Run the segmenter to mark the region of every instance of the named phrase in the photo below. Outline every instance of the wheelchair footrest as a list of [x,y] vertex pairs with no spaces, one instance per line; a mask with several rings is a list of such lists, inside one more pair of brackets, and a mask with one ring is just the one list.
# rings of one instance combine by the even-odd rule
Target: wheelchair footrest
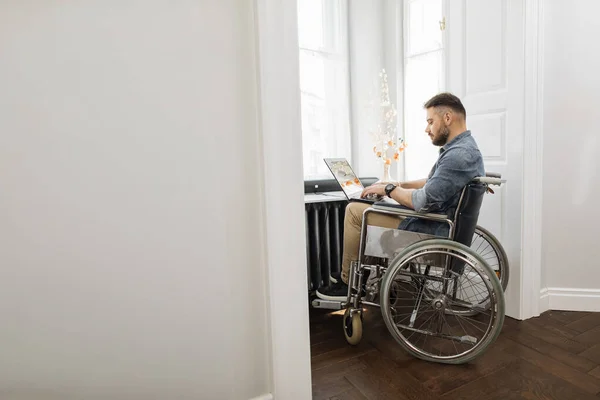
[[324,300],[322,299],[318,298],[313,300],[311,304],[315,308],[329,309],[338,310],[345,308],[345,302],[330,300]]

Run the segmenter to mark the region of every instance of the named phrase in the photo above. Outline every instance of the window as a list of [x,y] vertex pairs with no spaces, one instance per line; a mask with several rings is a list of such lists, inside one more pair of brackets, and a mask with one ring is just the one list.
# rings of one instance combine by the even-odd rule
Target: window
[[347,7],[346,0],[298,0],[298,19],[300,75],[301,108],[303,147],[304,179],[331,178],[331,174],[323,160],[326,157],[338,157],[351,158],[351,139],[349,119],[348,37],[347,28]]
[[442,91],[444,87],[444,57],[443,34],[440,23],[443,19],[442,0],[405,0],[404,25],[405,72],[404,83],[404,136],[409,149],[404,153],[405,161],[406,180],[412,180],[426,178],[438,156],[438,148],[432,145],[431,141],[424,131],[426,127],[426,112],[423,108],[423,104],[434,95]]

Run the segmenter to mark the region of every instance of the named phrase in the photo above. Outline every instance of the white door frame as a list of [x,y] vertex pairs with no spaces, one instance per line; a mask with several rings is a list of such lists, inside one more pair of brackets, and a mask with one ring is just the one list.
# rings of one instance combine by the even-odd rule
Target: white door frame
[[525,0],[525,99],[523,156],[523,191],[522,222],[521,285],[521,300],[520,315],[522,320],[537,316],[548,309],[547,293],[542,299],[542,292],[546,292],[541,286],[542,260],[542,210],[543,160],[542,156],[543,146],[543,48],[543,6],[544,0]]
[[312,399],[306,251],[302,156],[302,141],[300,112],[299,59],[297,24],[297,0],[254,0],[257,52],[258,56],[259,116],[262,146],[264,203],[263,209],[266,244],[265,252],[267,265],[267,305],[270,324],[272,396],[277,400]]
[[[310,342],[309,337],[306,260],[302,184],[302,149],[297,32],[297,0],[255,0],[260,116],[262,145],[265,229],[268,290],[268,310],[270,319],[272,395],[275,400],[311,398]],[[541,284],[542,183],[543,51],[543,0],[525,0],[525,123],[523,150],[527,157],[523,157],[523,194],[521,276],[521,320],[538,315],[547,308],[540,300]]]

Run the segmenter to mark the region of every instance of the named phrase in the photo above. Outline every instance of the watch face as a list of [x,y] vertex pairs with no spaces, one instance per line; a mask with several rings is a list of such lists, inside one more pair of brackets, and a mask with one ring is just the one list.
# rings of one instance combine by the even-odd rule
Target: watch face
[[387,186],[386,184],[385,191],[386,195],[389,196],[392,190],[393,191],[396,187],[396,185],[392,184],[388,184]]

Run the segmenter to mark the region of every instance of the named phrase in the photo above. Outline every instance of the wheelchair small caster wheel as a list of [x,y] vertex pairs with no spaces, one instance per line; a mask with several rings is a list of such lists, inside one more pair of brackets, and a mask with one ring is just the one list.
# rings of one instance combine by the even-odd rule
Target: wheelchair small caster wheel
[[345,312],[343,318],[343,324],[344,334],[347,341],[350,345],[358,345],[362,338],[362,318],[360,312],[351,312],[349,307]]

